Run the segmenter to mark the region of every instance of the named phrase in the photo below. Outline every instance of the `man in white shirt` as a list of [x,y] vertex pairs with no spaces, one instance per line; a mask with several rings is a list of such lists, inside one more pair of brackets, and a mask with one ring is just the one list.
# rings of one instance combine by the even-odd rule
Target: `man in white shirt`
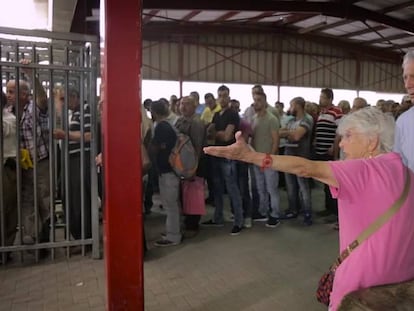
[[[3,134],[3,173],[2,177],[3,187],[3,211],[4,219],[0,223],[0,232],[2,232],[2,226],[4,226],[5,239],[4,242],[0,240],[0,246],[8,246],[13,245],[15,239],[18,215],[17,210],[17,198],[16,175],[16,153],[17,149],[16,138],[16,116],[8,110],[5,106],[8,100],[3,92],[1,95],[2,118]],[[2,256],[0,256],[0,265],[2,262]]]
[[[401,156],[405,164],[414,172],[414,139],[413,135],[414,129],[414,124],[412,120],[414,116],[414,108],[410,108],[410,109],[401,115],[397,120],[395,132],[394,151],[400,153]],[[414,104],[414,50],[409,50],[406,54],[403,61],[403,77],[406,90],[408,95]]]

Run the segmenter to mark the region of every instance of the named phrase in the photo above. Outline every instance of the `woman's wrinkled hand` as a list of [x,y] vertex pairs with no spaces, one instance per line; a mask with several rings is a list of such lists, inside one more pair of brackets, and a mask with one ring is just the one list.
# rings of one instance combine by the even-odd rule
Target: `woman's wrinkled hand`
[[245,140],[243,139],[241,131],[239,131],[235,134],[236,142],[231,145],[227,146],[218,146],[206,147],[202,150],[207,154],[218,157],[221,157],[229,159],[243,161],[248,162],[249,156],[253,151],[250,146],[246,144]]

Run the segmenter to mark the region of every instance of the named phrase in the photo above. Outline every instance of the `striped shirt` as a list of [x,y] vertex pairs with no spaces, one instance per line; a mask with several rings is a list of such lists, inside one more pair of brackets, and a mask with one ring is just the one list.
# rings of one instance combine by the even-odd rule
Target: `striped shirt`
[[48,115],[47,111],[43,112],[38,107],[36,110],[36,132],[37,142],[34,142],[33,130],[34,126],[33,110],[34,104],[31,102],[24,106],[24,107],[20,121],[20,132],[21,138],[20,143],[20,147],[29,151],[33,160],[35,159],[35,150],[38,162],[49,157],[48,148],[49,136]]
[[[69,125],[69,131],[74,132],[81,132],[81,118],[83,117],[83,122],[84,133],[91,133],[91,118],[90,109],[88,104],[84,104],[83,116],[81,116],[81,112],[80,109],[73,112],[70,118]],[[80,153],[81,145],[80,141],[69,141],[69,154]],[[84,141],[84,151],[90,151],[90,142]]]
[[317,120],[315,131],[315,153],[319,155],[325,155],[332,146],[335,140],[338,123],[339,119],[342,117],[342,113],[340,109],[333,106],[328,109],[320,113],[320,114]]

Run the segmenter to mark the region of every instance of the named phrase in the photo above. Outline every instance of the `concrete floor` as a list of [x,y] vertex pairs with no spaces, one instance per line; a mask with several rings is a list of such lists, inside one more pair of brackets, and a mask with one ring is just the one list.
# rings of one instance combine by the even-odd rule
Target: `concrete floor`
[[[163,230],[164,215],[158,204],[156,199],[152,214],[146,217],[146,234],[150,249],[144,263],[145,295],[145,310],[152,311],[175,310],[179,311],[262,310],[298,311],[327,310],[324,306],[317,302],[314,294],[319,277],[328,267],[337,255],[338,232],[316,217],[314,226],[308,227],[303,226],[300,219],[283,221],[281,225],[273,229],[265,227],[263,223],[255,223],[252,229],[244,229],[239,236],[229,236],[232,224],[228,223],[223,228],[203,228],[197,237],[184,241],[181,245],[167,248],[154,248],[152,244]],[[36,264],[30,261],[24,263],[16,262],[0,268],[0,311],[9,310],[105,310],[105,280],[103,260],[93,260],[88,257],[74,256],[68,260],[62,256],[53,262],[47,260]],[[323,194],[322,188],[318,185],[313,191],[312,195],[315,211],[322,210]],[[286,192],[281,190],[281,209],[286,208]],[[213,208],[209,207],[207,211],[211,214]]]

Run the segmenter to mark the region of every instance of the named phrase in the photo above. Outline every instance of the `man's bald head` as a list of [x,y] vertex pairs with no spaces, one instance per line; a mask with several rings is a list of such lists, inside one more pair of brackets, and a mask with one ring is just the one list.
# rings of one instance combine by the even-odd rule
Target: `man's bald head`
[[[30,87],[27,81],[21,80],[19,80],[19,101],[20,109],[24,107],[29,101],[30,91]],[[17,102],[16,96],[17,90],[16,80],[9,80],[6,85],[6,92],[8,104],[15,106]]]
[[356,111],[363,108],[368,107],[368,103],[367,102],[364,98],[360,97],[356,97],[353,101],[352,111]]

